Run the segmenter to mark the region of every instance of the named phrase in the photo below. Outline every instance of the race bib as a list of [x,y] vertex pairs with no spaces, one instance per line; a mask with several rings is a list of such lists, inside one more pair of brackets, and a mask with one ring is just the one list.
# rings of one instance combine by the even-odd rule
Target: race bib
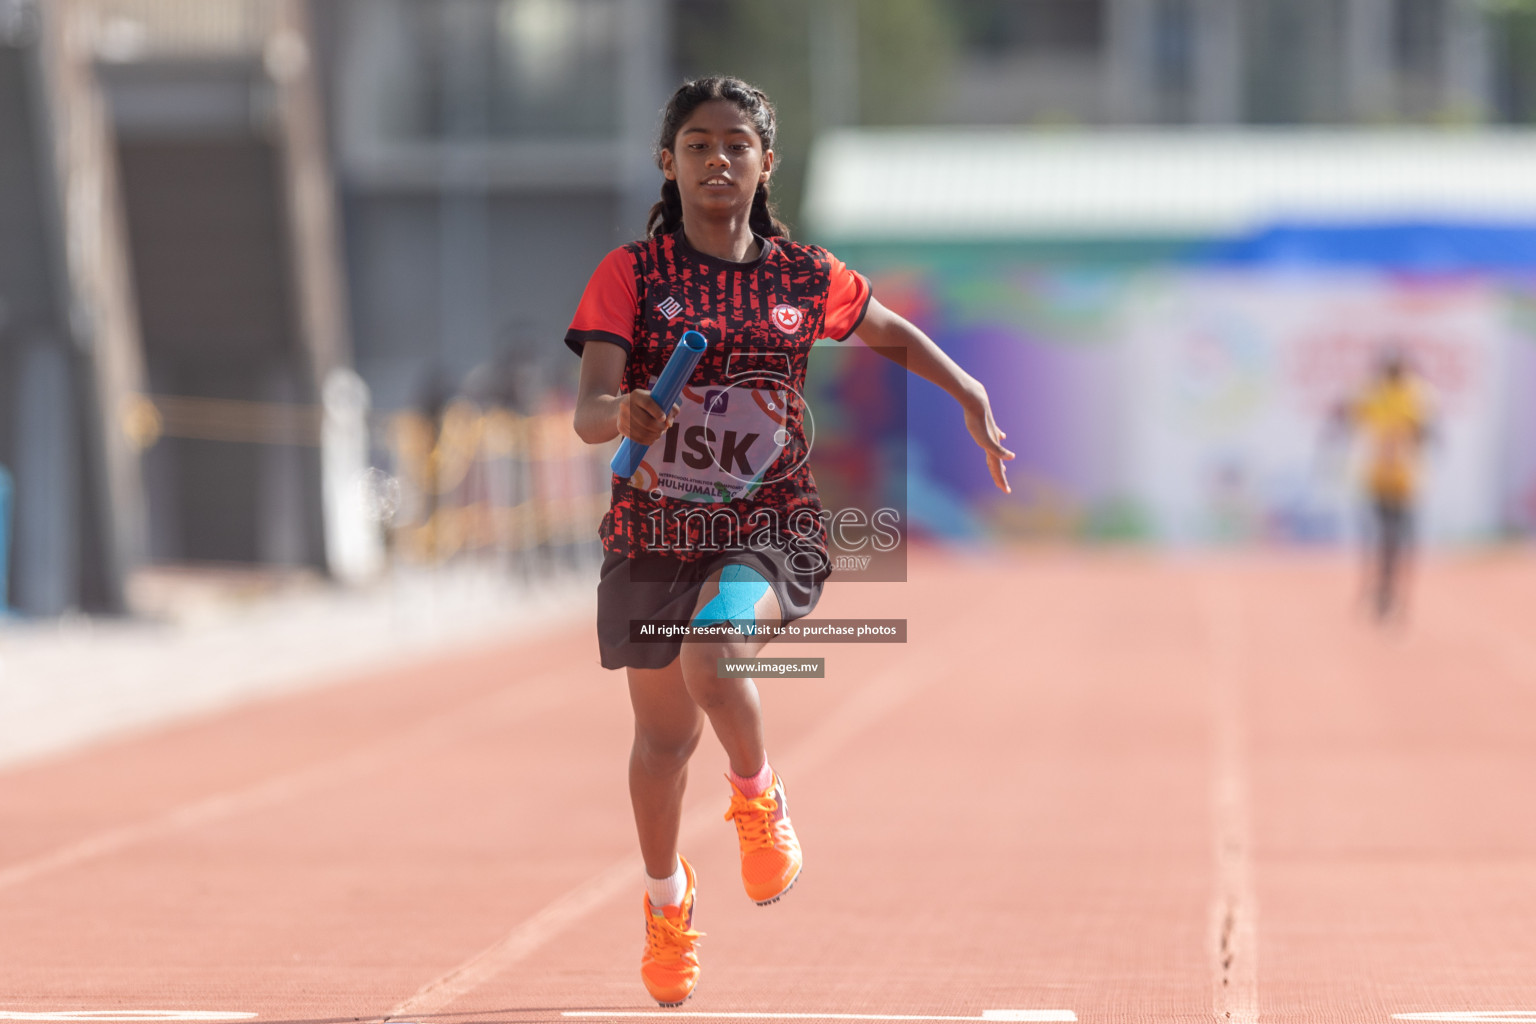
[[762,482],[788,444],[788,387],[778,387],[760,378],[750,386],[744,383],[714,388],[685,388],[680,399],[681,411],[670,430],[650,446],[631,483],[654,496],[709,503],[727,502],[750,495]]

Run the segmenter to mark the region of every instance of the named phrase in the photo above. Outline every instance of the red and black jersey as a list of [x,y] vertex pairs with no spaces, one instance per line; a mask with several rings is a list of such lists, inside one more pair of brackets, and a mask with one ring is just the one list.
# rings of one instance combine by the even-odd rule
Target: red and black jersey
[[739,264],[695,251],[679,232],[630,244],[610,252],[591,277],[564,341],[578,355],[589,341],[617,344],[628,353],[622,390],[651,388],[684,331],[697,328],[710,341],[684,392],[684,411],[670,432],[652,446],[634,479],[614,478],[611,507],[600,529],[605,551],[632,556],[655,552],[690,561],[769,534],[825,553],[825,536],[815,484],[808,465],[803,394],[809,349],[818,338],[846,339],[861,323],[871,297],[869,282],[821,247],[763,238],[757,259]]

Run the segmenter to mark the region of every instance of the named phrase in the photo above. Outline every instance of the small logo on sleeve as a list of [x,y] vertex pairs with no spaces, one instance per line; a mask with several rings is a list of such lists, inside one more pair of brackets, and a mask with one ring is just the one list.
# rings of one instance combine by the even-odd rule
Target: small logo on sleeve
[[799,328],[804,318],[801,310],[792,306],[782,304],[774,307],[770,313],[774,324],[782,333],[793,335]]
[[683,311],[683,307],[675,298],[668,296],[657,305],[658,310],[670,321],[674,319]]

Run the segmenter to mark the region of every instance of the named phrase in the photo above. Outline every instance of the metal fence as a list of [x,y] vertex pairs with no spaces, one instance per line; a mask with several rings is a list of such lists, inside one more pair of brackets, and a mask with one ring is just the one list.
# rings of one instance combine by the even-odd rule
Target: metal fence
[[467,399],[455,399],[436,420],[412,411],[393,415],[386,422],[381,468],[370,471],[371,504],[388,527],[392,559],[419,565],[467,555],[486,555],[522,561],[526,565],[595,553],[596,528],[608,506],[612,446],[589,446],[574,434],[569,411],[522,416],[505,409],[483,409]]
[[[491,560],[530,575],[598,558],[597,527],[608,506],[611,477],[608,462],[616,445],[588,445],[575,435],[569,408],[524,415],[505,408],[482,406],[462,396],[447,403],[438,416],[412,410],[372,415],[368,421],[370,462],[353,483],[363,491],[363,504],[382,535],[389,565],[436,565],[463,559]],[[145,395],[133,407],[126,428],[143,451],[167,437],[228,443],[322,447],[323,409],[313,405]]]

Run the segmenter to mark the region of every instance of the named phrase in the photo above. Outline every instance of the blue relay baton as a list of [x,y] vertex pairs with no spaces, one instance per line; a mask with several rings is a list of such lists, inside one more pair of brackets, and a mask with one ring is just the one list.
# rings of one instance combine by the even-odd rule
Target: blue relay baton
[[[651,395],[665,415],[670,413],[708,344],[704,335],[695,330],[688,330],[681,337],[651,391]],[[626,436],[609,464],[613,473],[628,480],[636,471],[650,446],[638,444]]]

